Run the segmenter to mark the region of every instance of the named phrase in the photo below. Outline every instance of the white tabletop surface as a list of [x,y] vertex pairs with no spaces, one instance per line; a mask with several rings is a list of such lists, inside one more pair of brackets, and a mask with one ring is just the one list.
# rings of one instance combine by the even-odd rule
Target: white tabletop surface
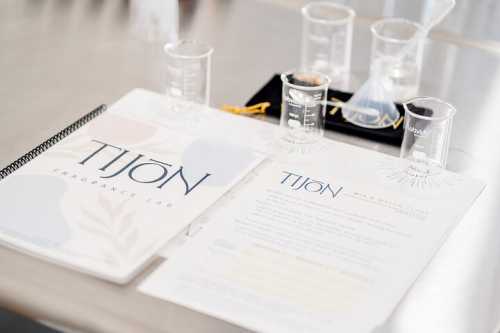
[[[274,73],[298,66],[300,53],[300,7],[306,0],[205,0],[201,1],[139,0],[2,0],[0,4],[0,96],[2,103],[0,115],[0,164],[5,165],[41,141],[101,103],[111,103],[136,86],[161,92],[163,59],[160,45],[177,36],[202,40],[214,45],[212,93],[211,105],[218,107],[225,103],[241,105]],[[436,96],[451,102],[458,108],[451,143],[449,169],[479,178],[487,182],[486,190],[378,333],[434,332],[439,333],[494,333],[500,320],[500,211],[496,194],[500,189],[500,153],[496,143],[500,104],[500,3],[494,0],[459,0],[455,11],[431,35],[425,46],[423,75],[420,94]],[[142,295],[134,289],[148,271],[129,285],[121,287],[67,270],[0,247],[0,306],[75,332],[247,332],[241,328],[178,306]],[[369,24],[384,15],[401,15],[411,18],[418,17],[427,1],[391,0],[360,1],[342,1],[352,5],[357,12],[354,34],[351,89],[358,87],[367,76],[370,45]],[[396,155],[396,148],[329,132],[331,138]]]

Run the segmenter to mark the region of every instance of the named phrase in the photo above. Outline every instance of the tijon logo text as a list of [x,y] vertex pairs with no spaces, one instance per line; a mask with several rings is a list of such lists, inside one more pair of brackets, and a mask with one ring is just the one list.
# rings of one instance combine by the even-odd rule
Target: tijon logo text
[[[181,181],[184,186],[184,195],[186,196],[196,188],[212,174],[206,173],[198,179],[194,179],[188,180],[184,172],[183,166],[175,167],[171,164],[161,161],[149,158],[142,154],[133,153],[126,149],[96,140],[91,140],[98,145],[96,150],[79,162],[79,164],[84,165],[90,161],[104,163],[97,170],[104,172],[110,171],[109,173],[99,177],[106,179],[117,177],[122,174],[127,175],[129,179],[137,183],[152,184],[158,189],[161,189],[171,182]],[[112,151],[116,154],[110,159],[103,160],[102,156],[104,151],[108,152]],[[140,172],[139,170],[143,169],[149,168],[149,172]],[[146,173],[148,178],[145,177]]]
[[304,191],[314,193],[316,193],[320,195],[331,196],[331,198],[336,198],[339,194],[342,191],[343,187],[339,187],[333,188],[330,184],[326,182],[313,179],[309,177],[304,176],[287,171],[283,171],[284,176],[281,181],[281,184],[286,186],[295,191]]

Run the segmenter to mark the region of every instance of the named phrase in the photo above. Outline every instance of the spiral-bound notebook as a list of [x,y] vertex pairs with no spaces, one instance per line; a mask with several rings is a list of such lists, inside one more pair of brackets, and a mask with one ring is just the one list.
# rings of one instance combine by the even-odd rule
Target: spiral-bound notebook
[[126,283],[148,263],[163,246],[261,161],[263,157],[249,148],[212,137],[209,131],[189,131],[186,126],[193,123],[188,116],[203,109],[205,113],[217,112],[200,106],[179,104],[160,95],[142,90],[134,90],[116,103],[107,112],[105,106],[99,107],[26,154],[0,171],[0,207],[2,214],[0,221],[0,244],[117,283]]

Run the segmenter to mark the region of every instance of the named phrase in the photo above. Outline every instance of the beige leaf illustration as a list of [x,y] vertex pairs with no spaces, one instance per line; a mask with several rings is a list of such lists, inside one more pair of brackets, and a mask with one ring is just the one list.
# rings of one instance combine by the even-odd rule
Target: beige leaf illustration
[[133,231],[129,233],[129,234],[125,239],[125,246],[129,248],[128,249],[134,248],[139,238],[139,234],[137,230],[133,230]]
[[118,235],[122,235],[126,233],[132,225],[134,220],[133,219],[133,218],[135,214],[136,213],[130,212],[124,216],[121,220],[121,222],[118,231]]
[[131,251],[138,239],[138,234],[137,230],[132,230],[125,238],[115,239],[114,243],[115,247],[123,257],[126,256],[128,257]]
[[85,216],[90,220],[94,221],[95,222],[99,225],[106,225],[106,222],[94,214],[95,213],[85,208],[82,208],[81,210],[84,216]]
[[130,200],[131,199],[124,199],[120,204],[116,205],[114,209],[113,210],[113,216],[120,216],[123,212],[124,209],[126,205]]
[[104,256],[104,257],[107,264],[114,267],[118,267],[119,265],[119,259],[112,253],[105,250],[100,253]]
[[111,202],[102,195],[100,193],[98,200],[99,203],[102,208],[108,213],[112,220],[113,220],[114,216],[114,211]]
[[109,238],[110,236],[109,232],[98,228],[94,225],[92,225],[88,223],[85,223],[88,221],[79,221],[79,223],[78,223],[81,228],[82,229],[91,234],[99,236],[105,238]]

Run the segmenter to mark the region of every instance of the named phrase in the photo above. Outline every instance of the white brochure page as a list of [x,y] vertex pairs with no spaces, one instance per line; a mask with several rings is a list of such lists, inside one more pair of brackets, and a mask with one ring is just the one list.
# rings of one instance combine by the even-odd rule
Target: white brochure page
[[139,287],[142,292],[164,299],[260,332],[368,332],[385,320],[482,190],[483,184],[456,174],[445,172],[421,178],[410,177],[412,170],[406,161],[339,143],[328,143],[326,149],[319,154],[309,156],[307,161],[288,163],[266,162],[223,204],[210,215],[209,221],[196,237],[180,249]]

